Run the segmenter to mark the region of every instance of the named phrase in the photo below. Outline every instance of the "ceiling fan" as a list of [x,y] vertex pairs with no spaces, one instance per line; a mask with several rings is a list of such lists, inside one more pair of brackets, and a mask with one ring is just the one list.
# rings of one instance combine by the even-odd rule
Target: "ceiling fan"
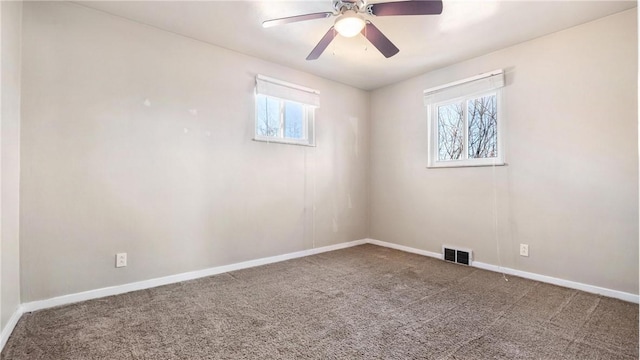
[[376,16],[421,15],[434,15],[441,14],[443,6],[441,0],[413,0],[367,4],[365,0],[332,0],[334,11],[307,14],[268,20],[262,23],[264,28],[290,23],[337,16],[334,24],[322,38],[306,59],[311,60],[317,59],[328,46],[337,34],[347,37],[352,37],[361,32],[386,58],[393,56],[399,52],[398,48],[376,27],[363,15]]

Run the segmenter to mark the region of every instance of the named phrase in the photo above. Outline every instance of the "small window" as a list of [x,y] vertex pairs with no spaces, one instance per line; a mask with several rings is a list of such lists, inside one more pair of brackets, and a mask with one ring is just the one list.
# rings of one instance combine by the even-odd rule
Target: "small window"
[[258,94],[256,97],[256,140],[300,143],[312,146],[313,142],[308,140],[312,137],[308,128],[313,122],[313,108],[303,104]]
[[257,79],[256,93],[255,140],[262,141],[293,144],[314,146],[314,122],[315,108],[319,105],[318,92],[313,90],[266,77],[260,76]]
[[[429,108],[429,167],[479,166],[488,165],[504,165],[504,159],[503,148],[501,142],[501,127],[503,120],[500,116],[500,88],[503,83],[501,70],[497,75],[479,75],[480,79],[475,78],[451,84],[425,91],[425,102]],[[487,81],[492,76],[500,76],[498,82],[494,79]]]

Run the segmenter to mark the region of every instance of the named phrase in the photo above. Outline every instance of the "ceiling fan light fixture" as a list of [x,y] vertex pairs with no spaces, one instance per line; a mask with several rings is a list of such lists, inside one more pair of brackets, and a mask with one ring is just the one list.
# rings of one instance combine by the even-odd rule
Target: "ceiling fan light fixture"
[[336,19],[334,26],[335,30],[341,35],[345,37],[352,37],[360,33],[366,24],[362,16],[361,16],[354,11],[350,10],[344,13]]

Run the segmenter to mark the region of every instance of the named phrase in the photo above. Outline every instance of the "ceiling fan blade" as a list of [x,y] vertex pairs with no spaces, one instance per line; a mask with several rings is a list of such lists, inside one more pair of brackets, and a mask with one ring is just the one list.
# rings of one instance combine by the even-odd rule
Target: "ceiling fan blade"
[[368,11],[371,15],[380,16],[412,15],[436,15],[442,13],[443,6],[441,0],[417,0],[415,1],[405,1],[382,3],[372,4],[367,7]]
[[333,26],[332,26],[319,42],[316,46],[307,57],[306,60],[314,60],[319,58],[319,57],[328,46],[335,37],[336,33]]
[[296,22],[311,20],[315,19],[326,18],[331,16],[334,14],[331,12],[324,12],[320,13],[314,13],[275,19],[265,21],[261,24],[265,28],[285,24]]
[[399,52],[399,50],[378,28],[374,26],[371,22],[367,21],[365,28],[362,30],[362,34],[387,58],[393,56]]

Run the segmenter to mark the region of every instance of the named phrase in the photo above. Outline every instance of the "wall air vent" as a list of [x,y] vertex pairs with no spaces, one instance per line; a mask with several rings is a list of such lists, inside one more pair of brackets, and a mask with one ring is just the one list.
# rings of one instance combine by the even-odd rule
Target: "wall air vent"
[[446,261],[452,262],[465,265],[471,265],[472,259],[472,250],[468,249],[457,248],[445,245],[443,245],[443,259]]
[[444,248],[444,252],[443,250],[444,256],[444,260],[454,262],[456,261],[456,251],[453,249],[448,248]]

